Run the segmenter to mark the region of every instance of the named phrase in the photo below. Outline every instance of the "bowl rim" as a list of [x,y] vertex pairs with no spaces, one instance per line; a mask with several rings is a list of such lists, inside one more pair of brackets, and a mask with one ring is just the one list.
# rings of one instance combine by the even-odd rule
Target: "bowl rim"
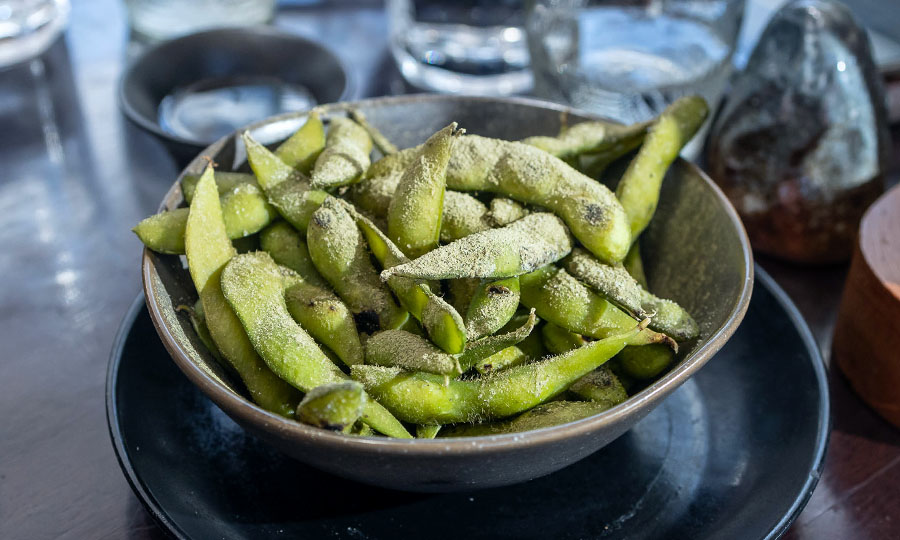
[[[195,364],[184,351],[168,328],[159,306],[154,300],[156,292],[152,277],[154,270],[153,253],[145,247],[142,256],[142,280],[145,299],[154,326],[168,352],[183,373],[211,399],[228,414],[266,431],[277,430],[334,450],[376,451],[422,456],[436,456],[450,454],[457,456],[505,452],[534,445],[553,444],[572,437],[587,436],[601,428],[614,425],[631,416],[640,417],[649,412],[650,408],[683,384],[719,351],[741,323],[749,305],[754,279],[753,258],[748,236],[736,211],[720,188],[699,167],[679,157],[677,162],[701,177],[719,200],[738,235],[743,259],[743,284],[739,295],[723,324],[712,332],[707,342],[690,357],[681,362],[659,379],[622,403],[595,415],[563,424],[522,432],[471,437],[432,439],[400,439],[381,437],[353,437],[309,426],[267,411],[225,387]],[[377,106],[440,101],[479,101],[508,103],[553,110],[562,114],[599,119],[603,117],[570,107],[531,98],[516,97],[502,98],[457,95],[411,94],[329,104],[319,107],[326,113],[361,105]],[[165,196],[159,210],[165,210],[181,202],[180,181],[187,172],[207,162],[203,156],[214,154],[237,134],[233,132],[207,147],[185,167]],[[306,112],[293,112],[271,117],[247,126],[246,130],[258,129],[272,123],[303,116]]]
[[[195,140],[163,130],[157,121],[149,119],[134,106],[130,94],[126,89],[127,84],[147,59],[169,48],[180,50],[180,45],[187,41],[202,40],[208,36],[251,35],[272,38],[283,38],[307,45],[336,65],[340,72],[344,73],[344,84],[340,93],[339,102],[347,99],[352,95],[354,87],[351,73],[343,61],[330,49],[321,43],[306,37],[281,30],[275,27],[262,25],[246,27],[230,27],[210,29],[177,37],[157,43],[143,50],[139,56],[127,64],[118,81],[116,91],[118,103],[127,118],[143,129],[162,139],[199,149],[207,149],[234,134],[227,135],[210,144]],[[254,124],[274,120],[275,115]],[[285,113],[277,117],[293,114]]]

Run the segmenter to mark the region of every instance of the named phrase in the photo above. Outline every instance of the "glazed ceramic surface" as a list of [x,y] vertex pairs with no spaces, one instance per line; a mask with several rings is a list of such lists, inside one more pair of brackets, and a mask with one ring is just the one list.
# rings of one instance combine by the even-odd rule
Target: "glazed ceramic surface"
[[[681,159],[673,165],[663,186],[658,212],[640,241],[651,291],[677,301],[694,315],[702,329],[700,338],[682,345],[677,365],[664,376],[618,406],[591,418],[530,432],[463,439],[412,440],[349,437],[302,425],[264,411],[246,399],[197,338],[186,316],[175,311],[175,306],[194,303],[196,296],[189,276],[178,257],[155,254],[145,249],[142,274],[149,312],[161,339],[177,365],[200,390],[245,429],[296,459],[337,475],[384,487],[416,491],[452,491],[512,484],[549,474],[589,455],[616,439],[663,402],[664,398],[688,380],[721,348],[740,324],[749,303],[753,279],[752,259],[746,235],[733,208],[714,184],[697,168]],[[515,140],[534,135],[555,135],[564,121],[571,123],[589,119],[573,110],[533,100],[434,96],[409,96],[362,101],[355,104],[386,136],[402,148],[419,144],[435,131],[455,120],[470,133]],[[225,137],[200,153],[215,160],[222,170],[246,168],[244,149],[236,136]],[[250,127],[255,139],[272,144],[290,135],[303,121],[302,113],[273,118]],[[177,182],[166,196],[161,208],[174,208],[184,203]],[[199,174],[208,161],[197,156],[182,174]],[[345,104],[328,107],[325,112],[338,112]]]

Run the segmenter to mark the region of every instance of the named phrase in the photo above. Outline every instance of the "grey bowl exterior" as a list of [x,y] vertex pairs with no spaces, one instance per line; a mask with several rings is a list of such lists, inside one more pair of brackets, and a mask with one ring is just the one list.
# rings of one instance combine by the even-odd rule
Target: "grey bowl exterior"
[[[628,430],[699,369],[722,347],[740,323],[748,306],[753,282],[752,257],[747,236],[735,211],[716,185],[696,167],[680,159],[674,164],[665,182],[657,215],[642,239],[646,270],[655,293],[677,300],[696,317],[701,328],[701,338],[683,345],[678,364],[663,377],[618,406],[587,419],[524,433],[457,439],[415,440],[349,437],[302,425],[262,410],[240,394],[216,361],[205,350],[185,317],[177,315],[175,306],[192,303],[196,298],[191,281],[179,258],[143,251],[142,274],[149,313],[164,344],[181,370],[218,406],[244,428],[298,460],[343,477],[388,488],[428,492],[465,490],[512,484],[549,474],[593,453]],[[453,120],[472,133],[516,140],[532,135],[557,133],[562,123],[592,119],[588,114],[535,100],[422,95],[371,99],[353,103],[400,148],[417,144]],[[302,113],[275,117],[248,128],[260,141],[274,142],[289,135],[301,123]],[[213,158],[223,168],[247,166],[237,135],[221,139],[200,153]],[[166,196],[161,208],[175,208],[184,202],[177,182]],[[208,161],[198,156],[181,174],[199,174]],[[336,104],[326,110],[340,110],[349,104]]]

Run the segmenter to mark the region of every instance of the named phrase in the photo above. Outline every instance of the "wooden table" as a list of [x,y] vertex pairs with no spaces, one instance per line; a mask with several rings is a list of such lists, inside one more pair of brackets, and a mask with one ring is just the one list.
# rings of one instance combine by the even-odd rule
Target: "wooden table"
[[[3,345],[0,385],[0,539],[74,538],[160,538],[164,536],[132,493],[119,468],[109,442],[104,409],[105,372],[114,333],[129,304],[140,291],[139,262],[141,247],[129,228],[154,211],[178,170],[159,142],[129,124],[117,109],[115,89],[128,50],[122,3],[114,0],[75,2],[67,36],[38,60],[0,73],[0,280],[0,341]],[[824,475],[806,510],[788,534],[788,538],[897,538],[900,532],[900,459],[900,434],[871,413],[849,389],[842,376],[831,374],[834,427]],[[332,46],[354,71],[359,96],[396,92],[404,87],[397,80],[378,75],[392,70],[384,39],[385,21],[379,4],[357,6],[295,8],[279,16],[278,24],[321,41],[337,35],[344,37]],[[788,291],[808,320],[826,356],[845,268],[802,269],[763,259],[762,263]]]

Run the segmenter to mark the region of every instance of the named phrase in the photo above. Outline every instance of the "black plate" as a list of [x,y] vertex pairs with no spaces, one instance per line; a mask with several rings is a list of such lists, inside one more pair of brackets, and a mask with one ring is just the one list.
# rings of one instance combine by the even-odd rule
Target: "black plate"
[[107,381],[107,409],[110,434],[121,465],[136,494],[161,526],[178,538],[392,538],[396,537],[461,538],[709,538],[742,539],[778,538],[800,512],[818,481],[828,437],[829,409],[824,365],[808,329],[792,303],[768,275],[757,266],[757,284],[747,315],[739,330],[709,364],[628,433],[590,457],[555,474],[520,485],[466,493],[427,495],[389,491],[336,478],[291,460],[244,432],[188,382],[164,351],[140,297],[127,314],[113,349]]

